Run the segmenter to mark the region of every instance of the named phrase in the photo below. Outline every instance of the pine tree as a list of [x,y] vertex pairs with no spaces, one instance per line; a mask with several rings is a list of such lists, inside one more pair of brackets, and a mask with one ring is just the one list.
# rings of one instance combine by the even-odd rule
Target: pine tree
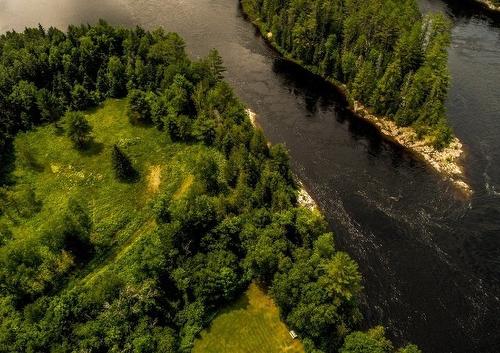
[[116,98],[122,98],[126,93],[126,82],[127,84],[126,75],[126,67],[122,63],[119,57],[113,56],[109,59],[107,67],[107,81],[109,85],[109,96]]
[[74,110],[84,110],[88,108],[94,104],[92,97],[89,91],[82,85],[77,83],[72,89],[71,94],[71,108]]
[[128,156],[115,144],[112,151],[112,164],[115,174],[118,179],[125,180],[131,180],[135,176],[136,172],[132,165],[132,164]]
[[206,60],[211,75],[214,79],[218,81],[222,79],[223,78],[223,74],[226,70],[223,64],[223,61],[219,53],[216,49],[212,49],[209,53]]
[[80,112],[69,112],[68,115],[68,129],[67,133],[69,137],[73,142],[77,148],[82,148],[86,146],[91,140],[92,127],[85,118],[84,114]]

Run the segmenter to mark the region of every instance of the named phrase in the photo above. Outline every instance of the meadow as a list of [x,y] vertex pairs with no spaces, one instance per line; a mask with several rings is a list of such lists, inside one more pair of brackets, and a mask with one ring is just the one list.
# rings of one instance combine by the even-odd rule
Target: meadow
[[220,312],[207,329],[201,333],[201,337],[195,342],[193,353],[304,353],[304,348],[298,339],[292,339],[285,324],[280,320],[278,308],[271,298],[256,284],[252,283],[247,291],[234,303]]
[[[14,237],[20,240],[37,233],[39,229],[50,226],[52,217],[63,213],[70,199],[77,199],[87,207],[94,226],[91,237],[93,242],[102,250],[91,262],[75,271],[67,287],[83,285],[88,288],[100,280],[107,280],[107,270],[120,260],[129,261],[126,256],[144,235],[150,234],[156,225],[151,208],[157,194],[166,192],[172,194],[174,199],[178,199],[189,190],[194,178],[196,161],[213,152],[201,145],[177,144],[171,142],[165,134],[149,126],[132,124],[127,117],[127,100],[108,99],[102,106],[86,112],[85,117],[93,128],[92,141],[86,149],[76,149],[65,133],[65,120],[57,124],[43,126],[26,133],[19,133],[15,141],[16,161],[12,177],[15,182],[14,189],[21,194],[32,193],[40,209],[21,218],[6,214],[0,220],[10,224]],[[260,287],[252,283],[247,291],[234,303],[220,312],[210,326],[195,343],[194,352],[269,353],[280,352],[301,353],[305,351],[299,340],[292,340],[284,323],[280,320],[278,308],[272,300]],[[138,180],[134,182],[122,182],[115,177],[111,163],[111,148],[116,144],[126,152],[139,174]]]
[[[70,198],[77,200],[87,208],[93,225],[91,240],[100,251],[88,265],[80,269],[74,279],[82,278],[86,282],[102,272],[105,266],[123,256],[140,237],[155,228],[155,220],[151,208],[157,194],[167,192],[178,198],[188,190],[192,182],[196,161],[211,153],[205,146],[172,143],[165,134],[150,126],[133,124],[127,118],[127,100],[109,99],[101,106],[86,112],[85,116],[93,129],[93,140],[88,148],[81,150],[75,148],[65,133],[65,121],[37,128],[26,133],[19,133],[15,142],[16,157],[15,168],[11,176],[13,183],[12,191],[22,212],[6,213],[0,217],[0,222],[8,225],[13,234],[13,238],[19,240],[28,238],[51,225],[52,220],[62,217]],[[124,182],[116,179],[111,163],[111,150],[114,143],[127,153],[139,175],[136,182]]]

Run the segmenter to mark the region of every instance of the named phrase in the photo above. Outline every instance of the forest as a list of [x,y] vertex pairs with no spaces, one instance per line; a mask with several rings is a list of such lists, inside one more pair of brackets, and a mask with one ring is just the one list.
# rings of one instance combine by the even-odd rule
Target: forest
[[66,33],[54,28],[28,28],[23,33],[9,32],[0,37],[0,139],[1,143],[0,214],[0,352],[116,352],[190,352],[195,338],[223,307],[239,296],[252,281],[265,288],[277,303],[282,319],[299,334],[307,352],[341,352],[420,353],[411,343],[397,351],[379,326],[365,332],[356,331],[363,317],[358,307],[363,283],[356,263],[345,253],[335,249],[334,238],[320,212],[298,206],[297,189],[284,146],[268,144],[261,130],[252,127],[244,107],[223,79],[224,65],[215,49],[205,58],[193,62],[186,54],[184,41],[175,33],[113,27],[102,21],[93,26],[70,26]]
[[266,38],[286,57],[301,64],[313,72],[339,85],[346,85],[348,97],[361,103],[377,114],[394,120],[397,126],[412,126],[419,137],[439,149],[448,145],[454,136],[447,122],[445,105],[450,79],[447,63],[451,24],[442,14],[421,15],[415,0],[376,0],[372,1],[352,0],[292,0],[242,0],[243,9],[260,29]]

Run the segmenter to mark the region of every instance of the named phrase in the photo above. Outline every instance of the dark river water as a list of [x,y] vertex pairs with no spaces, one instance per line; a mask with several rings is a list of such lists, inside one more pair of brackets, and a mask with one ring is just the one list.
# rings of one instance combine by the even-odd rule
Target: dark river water
[[500,353],[500,18],[490,15],[477,6],[460,4],[448,5],[439,0],[420,0],[421,11],[442,11],[449,15],[454,23],[449,62],[452,76],[452,86],[447,106],[451,123],[467,150],[465,167],[475,195],[466,201],[442,178],[400,148],[382,139],[375,129],[351,115],[345,108],[345,102],[333,88],[293,65],[283,61],[268,47],[244,18],[235,0],[0,0],[0,32],[37,25],[65,27],[70,23],[93,22],[102,17],[112,24],[139,25],[149,28],[160,26],[179,33],[185,38],[189,52],[195,57],[205,55],[213,46],[219,50],[227,67],[226,77],[242,100],[258,115],[258,121],[271,141],[285,143],[291,154],[294,169],[323,210],[337,236],[338,247],[349,252],[359,263],[365,280],[364,327],[380,323],[389,328],[391,336],[400,344],[406,339],[416,343],[427,353]]

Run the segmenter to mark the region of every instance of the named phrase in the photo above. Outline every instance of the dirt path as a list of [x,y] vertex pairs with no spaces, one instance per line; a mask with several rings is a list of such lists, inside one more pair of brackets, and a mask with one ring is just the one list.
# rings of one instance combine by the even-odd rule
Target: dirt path
[[147,177],[148,187],[148,192],[150,193],[154,193],[158,192],[161,181],[161,166],[159,165],[154,165],[149,168],[149,172]]

